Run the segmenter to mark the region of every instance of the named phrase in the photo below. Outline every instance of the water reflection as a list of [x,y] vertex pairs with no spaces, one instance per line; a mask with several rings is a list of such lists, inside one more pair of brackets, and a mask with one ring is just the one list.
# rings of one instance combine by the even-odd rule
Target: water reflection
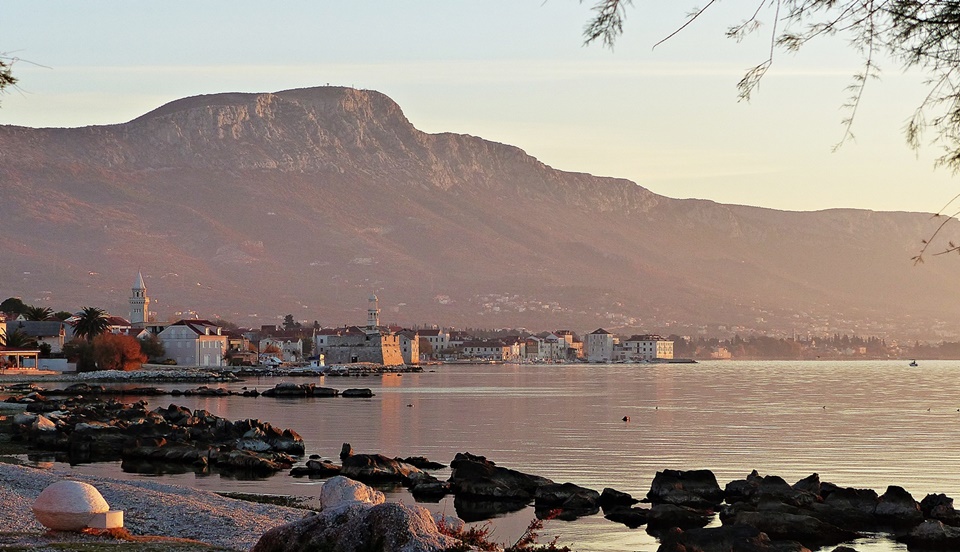
[[[925,362],[921,370],[896,362],[705,362],[697,365],[443,366],[432,372],[362,379],[327,378],[323,385],[342,389],[361,383],[377,393],[373,399],[314,398],[290,400],[234,397],[149,397],[150,408],[175,403],[233,419],[257,418],[298,431],[307,443],[307,453],[334,459],[345,441],[359,451],[396,456],[421,455],[446,464],[458,452],[481,454],[503,466],[600,490],[607,485],[642,498],[657,470],[711,468],[721,483],[745,477],[752,469],[796,481],[816,471],[824,481],[882,491],[890,484],[902,485],[919,500],[928,493],[941,492],[960,498],[960,382],[957,362]],[[547,521],[547,532],[558,532],[579,550],[656,550],[656,542],[642,530],[633,531],[595,515],[571,523]],[[322,482],[277,475],[264,482],[198,476],[189,473],[158,476],[174,483],[218,490],[311,495]],[[496,528],[523,528],[536,514],[527,507],[496,521]],[[860,551],[902,549],[888,541],[866,541],[855,546]],[[279,379],[265,378],[226,386],[271,388]],[[75,468],[117,476],[120,467],[91,465]],[[449,498],[429,507],[453,511],[456,505]],[[390,499],[412,501],[408,492],[392,491]],[[184,389],[183,383],[159,387]],[[450,475],[448,470],[435,474],[442,479]]]

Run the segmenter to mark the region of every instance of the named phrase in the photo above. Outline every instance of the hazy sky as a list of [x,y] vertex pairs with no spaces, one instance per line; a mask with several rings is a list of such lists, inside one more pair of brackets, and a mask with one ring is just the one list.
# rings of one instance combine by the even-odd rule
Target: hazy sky
[[637,0],[628,15],[624,36],[613,51],[598,45],[583,47],[581,33],[593,0],[521,0],[289,1],[285,2],[219,1],[124,1],[48,2],[1,0],[0,51],[23,59],[14,65],[21,87],[0,98],[0,124],[67,127],[125,122],[171,100],[190,95],[232,91],[263,92],[330,84],[378,90],[396,100],[415,127],[428,132],[460,132],[514,145],[557,169],[628,178],[659,194],[794,210],[852,207],[880,210],[936,211],[960,190],[949,171],[932,168],[938,151],[928,147],[918,156],[904,144],[902,126],[923,97],[922,75],[904,75],[894,63],[884,63],[883,80],[871,83],[854,128],[857,139],[830,153],[841,136],[845,88],[859,68],[857,56],[838,38],[812,45],[795,55],[781,54],[752,103],[737,103],[736,86],[745,69],[765,59],[768,38],[761,35],[739,44],[723,36],[726,27],[743,19],[755,2],[735,1],[718,4],[687,30],[653,50],[653,45],[681,24],[694,3]]

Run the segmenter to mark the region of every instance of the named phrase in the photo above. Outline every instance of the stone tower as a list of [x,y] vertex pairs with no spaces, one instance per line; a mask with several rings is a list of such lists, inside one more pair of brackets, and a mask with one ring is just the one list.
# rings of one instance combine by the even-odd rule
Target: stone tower
[[380,311],[378,305],[378,299],[376,295],[371,295],[369,299],[368,310],[367,328],[372,330],[380,326]]
[[146,294],[146,290],[141,272],[139,270],[137,277],[132,289],[132,294],[129,300],[130,310],[130,315],[129,320],[132,326],[145,326],[149,319],[149,299]]

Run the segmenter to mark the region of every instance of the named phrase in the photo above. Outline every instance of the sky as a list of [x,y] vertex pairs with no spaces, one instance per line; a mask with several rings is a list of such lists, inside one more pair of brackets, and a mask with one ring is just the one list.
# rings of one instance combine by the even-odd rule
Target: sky
[[224,92],[266,92],[330,84],[377,90],[397,101],[412,124],[426,132],[458,132],[516,146],[559,170],[626,178],[661,195],[798,211],[837,208],[937,212],[960,190],[949,170],[933,168],[939,151],[930,146],[914,153],[905,143],[902,128],[924,96],[923,74],[903,73],[895,63],[881,60],[882,80],[870,82],[853,127],[856,139],[833,151],[843,134],[845,90],[860,67],[858,55],[840,38],[826,38],[792,54],[780,53],[751,102],[738,102],[736,85],[746,69],[766,59],[769,37],[761,33],[739,43],[723,36],[727,27],[744,19],[756,4],[742,0],[718,3],[685,30],[657,47],[653,45],[682,25],[695,2],[636,0],[628,10],[623,36],[612,50],[598,43],[584,47],[581,31],[590,17],[591,0],[393,0],[252,2],[245,0],[190,2],[175,0],[133,2],[118,0],[62,2],[0,0],[0,52],[13,59],[19,86],[0,97],[0,123],[44,128],[123,123],[170,101],[186,96]]

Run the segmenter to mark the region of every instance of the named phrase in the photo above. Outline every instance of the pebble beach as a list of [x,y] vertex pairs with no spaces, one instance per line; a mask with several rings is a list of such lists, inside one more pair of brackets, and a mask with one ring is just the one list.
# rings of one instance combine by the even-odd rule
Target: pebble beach
[[0,502],[5,526],[0,533],[0,548],[15,547],[35,550],[54,549],[53,543],[95,541],[103,538],[76,533],[50,532],[37,522],[30,507],[43,489],[55,482],[67,479],[85,482],[96,487],[112,509],[124,511],[124,526],[132,535],[188,539],[229,550],[249,550],[264,532],[276,526],[300,519],[309,512],[303,509],[263,504],[228,498],[206,491],[148,481],[130,481],[88,476],[59,469],[43,469],[0,463]]

